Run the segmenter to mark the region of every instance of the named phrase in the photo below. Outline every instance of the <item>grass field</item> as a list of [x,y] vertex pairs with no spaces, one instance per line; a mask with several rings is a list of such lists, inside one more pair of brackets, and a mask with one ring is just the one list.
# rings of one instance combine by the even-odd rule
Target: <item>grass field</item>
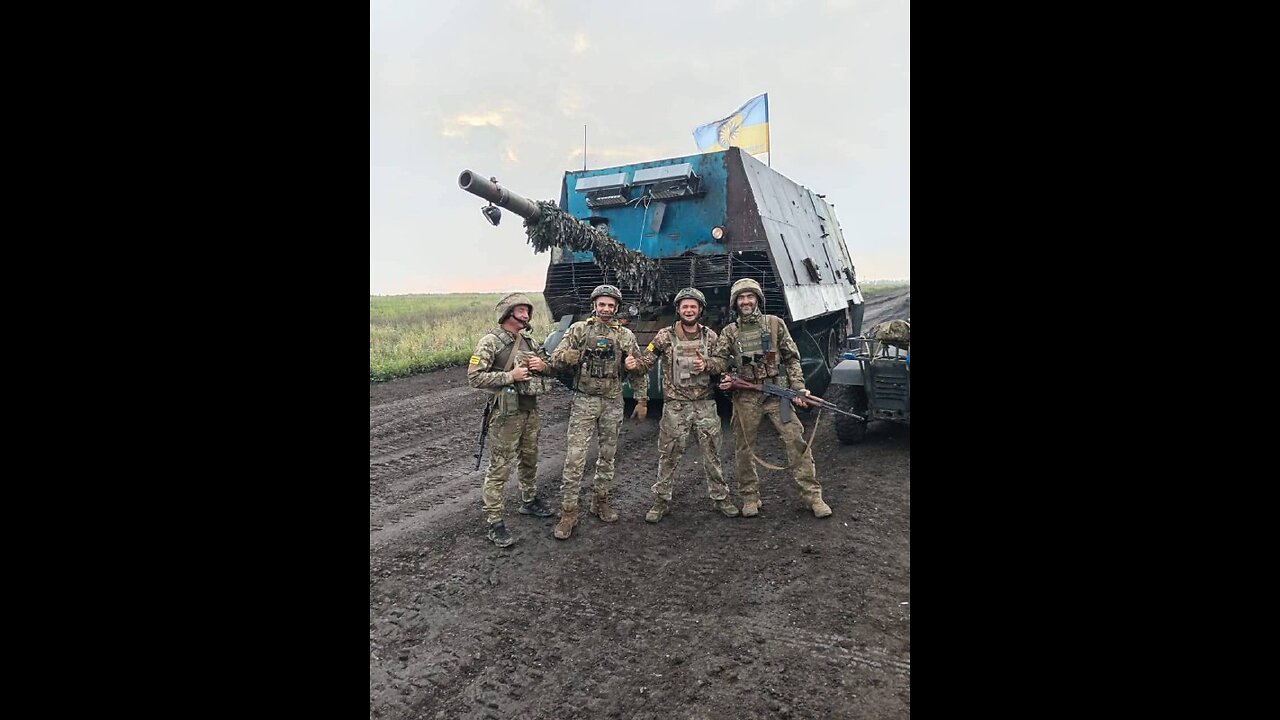
[[[379,382],[443,367],[463,365],[467,362],[481,336],[498,325],[494,306],[506,293],[483,294],[438,294],[370,296],[370,382]],[[554,324],[542,293],[526,293],[535,304],[531,332],[539,343],[551,332]],[[860,285],[866,296],[910,285],[904,281],[863,281]]]
[[[451,294],[370,296],[370,382],[383,381],[443,367],[465,364],[482,335],[498,325],[494,306],[506,293],[486,294]],[[553,325],[548,308],[541,293],[527,292],[535,305],[531,331],[539,342],[549,333]]]

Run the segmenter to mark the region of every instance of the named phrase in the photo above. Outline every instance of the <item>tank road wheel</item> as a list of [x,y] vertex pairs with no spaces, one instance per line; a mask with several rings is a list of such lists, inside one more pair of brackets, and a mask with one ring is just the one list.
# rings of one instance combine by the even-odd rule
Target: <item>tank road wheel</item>
[[[865,390],[862,386],[834,384],[828,387],[826,399],[843,409],[865,417],[867,416],[867,398]],[[841,444],[856,444],[862,442],[865,436],[867,423],[840,413],[833,413],[834,417],[835,432]]]

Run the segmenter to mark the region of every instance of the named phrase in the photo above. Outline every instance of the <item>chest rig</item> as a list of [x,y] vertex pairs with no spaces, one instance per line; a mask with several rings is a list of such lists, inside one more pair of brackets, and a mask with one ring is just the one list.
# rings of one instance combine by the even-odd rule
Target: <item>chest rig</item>
[[[528,358],[537,354],[530,339],[517,332],[514,342],[507,343],[494,355],[492,368],[510,372],[517,364],[526,367]],[[528,380],[515,383],[500,390],[499,396],[514,394],[528,399],[520,399],[520,409],[528,409],[536,406],[531,403],[533,397],[547,392],[546,379],[540,376],[531,376]],[[502,330],[496,330],[491,333],[503,340]]]
[[704,359],[707,355],[706,329],[700,327],[698,337],[692,340],[683,340],[678,332],[678,322],[670,329],[670,335],[672,346],[672,365],[673,373],[672,382],[675,387],[688,388],[708,385],[708,380],[705,375],[699,380],[695,380],[694,364],[700,354]]
[[[777,335],[777,326],[774,320],[761,315],[760,322],[749,322],[739,321],[737,337],[737,363],[740,375],[757,380],[775,377],[779,374],[778,369],[778,354],[776,349]],[[770,326],[775,331],[770,333]]]
[[618,356],[618,342],[611,334],[607,324],[595,322],[590,322],[582,353],[583,361],[583,374],[591,378],[605,378],[610,379],[619,377],[620,360]]

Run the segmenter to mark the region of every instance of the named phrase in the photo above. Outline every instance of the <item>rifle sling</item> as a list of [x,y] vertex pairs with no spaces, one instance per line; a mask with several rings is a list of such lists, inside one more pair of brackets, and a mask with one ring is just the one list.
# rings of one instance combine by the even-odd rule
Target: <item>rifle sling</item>
[[[500,360],[503,354],[506,353],[506,361],[502,363],[505,367],[503,369],[504,372],[510,372],[514,369],[517,353],[516,349],[523,337],[518,333],[515,333],[513,342],[505,342],[502,350],[495,354],[494,360]],[[488,406],[492,407],[497,404],[498,394],[503,391],[500,389],[493,393],[491,398],[488,401]],[[491,331],[488,333],[502,341],[502,336],[496,331]],[[520,400],[520,409],[525,409],[526,402],[522,396]],[[537,398],[532,398],[535,402]]]

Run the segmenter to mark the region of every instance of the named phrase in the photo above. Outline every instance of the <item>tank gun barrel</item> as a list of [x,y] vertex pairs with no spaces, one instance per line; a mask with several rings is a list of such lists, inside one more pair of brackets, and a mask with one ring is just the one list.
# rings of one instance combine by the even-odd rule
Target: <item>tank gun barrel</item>
[[496,182],[486,179],[469,170],[464,170],[459,177],[459,184],[462,189],[503,208],[507,209],[528,220],[530,225],[536,224],[540,218],[540,210],[537,204],[522,196],[497,185]]
[[[635,291],[642,302],[653,302],[660,294],[660,267],[655,260],[626,247],[608,235],[605,231],[580,220],[557,207],[554,201],[533,201],[499,186],[494,178],[487,179],[465,169],[459,177],[460,188],[525,218],[525,231],[530,245],[539,253],[557,247],[577,252],[592,252],[598,266],[612,274],[617,282]],[[490,224],[497,225],[499,214],[494,207],[481,208]]]

